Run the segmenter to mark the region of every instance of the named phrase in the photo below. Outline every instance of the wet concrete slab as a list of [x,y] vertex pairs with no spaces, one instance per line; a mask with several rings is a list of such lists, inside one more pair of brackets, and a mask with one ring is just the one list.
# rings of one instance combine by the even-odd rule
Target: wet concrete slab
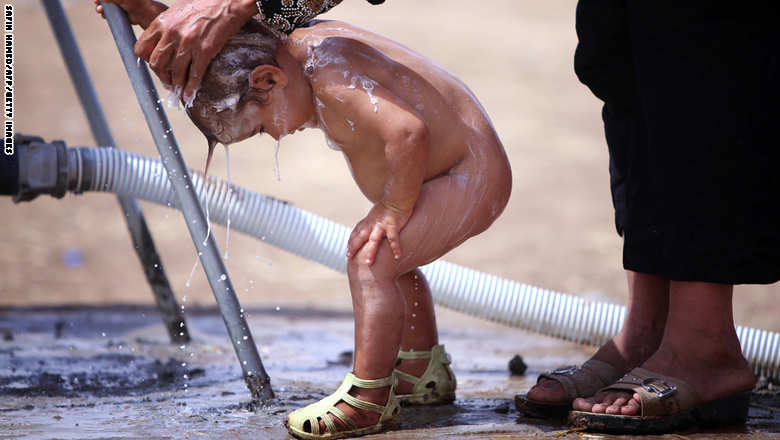
[[[193,438],[280,439],[288,437],[282,423],[287,413],[332,393],[351,366],[352,313],[340,311],[291,309],[257,309],[245,311],[278,398],[264,406],[253,408],[220,316],[212,309],[187,309],[188,324],[195,340],[187,345],[171,345],[153,307],[118,307],[0,308],[0,439],[33,438],[83,439],[122,438],[164,439]],[[454,370],[458,378],[458,399],[451,405],[404,408],[402,425],[392,431],[364,438],[401,439],[431,439],[463,437],[469,439],[520,439],[543,438],[587,439],[631,438],[570,431],[563,420],[528,419],[514,408],[513,396],[529,389],[540,371],[585,360],[593,350],[472,319],[444,310],[439,316],[441,339],[452,356]],[[780,439],[780,395],[775,385],[764,383],[754,394],[748,424],[739,430],[704,432],[691,431],[643,438],[744,439]],[[518,353],[529,366],[524,376],[510,376],[507,363]]]

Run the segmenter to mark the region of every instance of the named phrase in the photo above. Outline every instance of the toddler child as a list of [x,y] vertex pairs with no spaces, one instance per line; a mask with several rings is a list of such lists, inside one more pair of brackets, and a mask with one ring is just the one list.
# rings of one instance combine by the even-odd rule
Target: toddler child
[[[335,394],[290,414],[285,425],[294,436],[308,439],[345,437],[379,432],[398,419],[400,403],[425,404],[453,401],[456,382],[443,346],[439,345],[430,289],[419,267],[433,261],[491,225],[505,207],[511,191],[511,172],[505,151],[484,109],[466,86],[446,70],[421,55],[385,37],[338,21],[314,21],[284,37],[251,20],[223,49],[212,62],[193,101],[186,105],[189,116],[208,139],[210,153],[217,142],[228,145],[264,132],[276,139],[303,128],[320,128],[331,146],[343,152],[358,186],[374,207],[356,224],[348,241],[347,270],[355,317],[354,367]],[[147,25],[166,6],[147,0],[119,0],[135,24]]]

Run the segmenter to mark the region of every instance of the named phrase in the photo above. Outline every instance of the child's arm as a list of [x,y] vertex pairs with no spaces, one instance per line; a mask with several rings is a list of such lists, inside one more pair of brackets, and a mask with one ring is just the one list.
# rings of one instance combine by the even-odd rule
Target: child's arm
[[[356,225],[349,239],[347,257],[352,258],[365,246],[366,258],[370,265],[374,261],[380,245],[386,236],[396,260],[400,258],[402,251],[400,245],[400,232],[409,220],[423,184],[428,162],[429,136],[427,125],[410,105],[380,84],[360,73],[356,86],[349,78],[345,78],[344,71],[337,68],[316,74],[312,82],[314,91],[329,113],[334,112],[353,122],[363,136],[379,140],[384,146],[384,158],[389,175],[385,183],[383,196],[370,211],[367,216]],[[378,53],[367,46],[361,44],[357,51],[369,50]],[[365,89],[370,87],[370,95]]]
[[[117,4],[127,13],[131,24],[138,25],[145,29],[148,27],[155,17],[168,8],[165,4],[152,0],[103,0],[103,1]],[[103,17],[103,9],[100,4],[100,0],[94,0],[96,7],[96,12]]]

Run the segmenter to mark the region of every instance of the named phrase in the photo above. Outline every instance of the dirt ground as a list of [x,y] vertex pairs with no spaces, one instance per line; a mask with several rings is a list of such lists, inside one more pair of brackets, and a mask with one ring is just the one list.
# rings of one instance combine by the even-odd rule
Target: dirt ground
[[[359,0],[347,0],[325,17],[351,22],[394,38],[437,61],[468,84],[487,109],[508,152],[513,170],[513,195],[504,213],[489,230],[446,255],[446,260],[525,283],[592,299],[626,303],[626,285],[621,263],[621,241],[614,230],[607,171],[607,157],[598,102],[576,78],[571,65],[576,39],[574,28],[575,0],[549,2],[494,0],[481,7],[462,0],[390,1],[378,7]],[[0,306],[152,304],[152,296],[130,242],[116,199],[104,193],[54,199],[47,197],[15,206],[8,198],[0,198],[0,244]],[[302,208],[350,226],[363,217],[370,206],[357,189],[341,155],[328,149],[321,133],[311,130],[283,139],[279,153],[280,182],[274,172],[274,141],[269,137],[253,138],[232,148],[232,181],[251,190],[289,201]],[[69,146],[95,145],[40,4],[31,0],[16,1],[16,131],[66,141]],[[346,280],[343,275],[238,234],[231,234],[227,265],[244,307],[349,310],[350,303]],[[151,156],[158,156],[106,24],[94,14],[90,1],[64,1],[81,50],[119,148]],[[179,212],[141,202],[142,207],[178,300],[187,306],[211,306],[215,302],[200,268],[185,287],[197,255]],[[735,297],[735,322],[741,325],[780,331],[779,284],[764,286],[737,286]],[[182,112],[169,108],[169,117],[190,168],[203,169],[206,142]],[[216,153],[211,173],[225,176],[225,156]],[[225,230],[217,225],[216,237],[224,251]]]

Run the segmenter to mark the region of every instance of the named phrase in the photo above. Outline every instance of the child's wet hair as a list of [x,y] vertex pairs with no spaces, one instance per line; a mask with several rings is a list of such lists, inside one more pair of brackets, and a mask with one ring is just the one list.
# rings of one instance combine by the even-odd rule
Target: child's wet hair
[[275,56],[284,36],[259,22],[253,19],[248,21],[236,35],[229,40],[211,62],[206,71],[199,90],[190,108],[185,107],[190,118],[211,143],[220,141],[218,136],[222,126],[222,120],[230,120],[249,101],[263,103],[268,100],[268,93],[252,89],[250,82],[250,74],[258,65],[278,65]]

